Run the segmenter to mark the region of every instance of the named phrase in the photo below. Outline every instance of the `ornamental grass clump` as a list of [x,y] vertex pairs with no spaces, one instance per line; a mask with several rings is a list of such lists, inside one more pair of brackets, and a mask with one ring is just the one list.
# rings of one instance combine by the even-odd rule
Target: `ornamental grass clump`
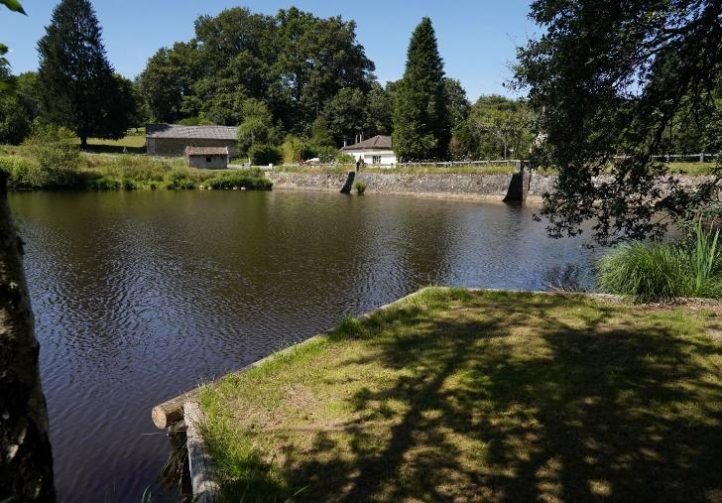
[[662,300],[685,297],[722,298],[722,247],[719,238],[719,231],[707,231],[698,223],[694,226],[691,238],[676,243],[648,244],[637,242],[619,245],[597,263],[597,276],[600,288],[607,292],[633,297],[641,301]]

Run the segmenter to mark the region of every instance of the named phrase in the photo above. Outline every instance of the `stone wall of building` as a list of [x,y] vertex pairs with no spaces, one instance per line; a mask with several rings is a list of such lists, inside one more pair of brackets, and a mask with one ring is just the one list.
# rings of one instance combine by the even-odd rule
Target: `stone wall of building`
[[159,138],[147,137],[146,140],[148,155],[165,156],[180,156],[184,155],[186,146],[203,147],[228,147],[232,157],[236,155],[236,142],[233,140],[211,139],[199,139]]
[[198,155],[193,155],[188,157],[190,167],[205,169],[226,169],[228,166],[228,159],[226,156],[214,155],[210,156]]

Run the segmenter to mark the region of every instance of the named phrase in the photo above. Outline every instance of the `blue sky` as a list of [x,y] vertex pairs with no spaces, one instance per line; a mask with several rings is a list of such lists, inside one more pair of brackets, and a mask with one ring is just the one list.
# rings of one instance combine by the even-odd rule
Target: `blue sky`
[[[510,65],[514,60],[516,48],[538,32],[527,16],[528,0],[509,0],[502,2],[471,0],[374,0],[352,1],[312,0],[281,1],[275,0],[248,0],[241,2],[221,0],[94,0],[93,4],[102,27],[108,58],[118,72],[132,79],[142,71],[148,58],[160,48],[181,40],[186,41],[193,37],[193,22],[201,14],[216,14],[227,7],[244,6],[254,11],[270,14],[293,5],[322,17],[337,15],[357,21],[357,38],[364,46],[367,54],[376,64],[376,73],[381,83],[402,77],[410,34],[423,16],[430,16],[434,25],[447,76],[460,79],[472,101],[482,94],[495,93],[513,95],[502,86],[511,76]],[[23,0],[28,18],[0,10],[0,39],[12,49],[9,58],[14,73],[37,69],[38,61],[35,45],[49,22],[56,0]]]

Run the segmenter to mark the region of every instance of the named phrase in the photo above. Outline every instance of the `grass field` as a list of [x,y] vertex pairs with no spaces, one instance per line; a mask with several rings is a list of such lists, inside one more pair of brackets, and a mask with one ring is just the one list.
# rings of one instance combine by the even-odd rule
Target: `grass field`
[[722,501],[722,310],[721,306],[643,306],[578,296],[466,291],[431,288],[365,320],[346,319],[336,331],[246,373],[229,375],[219,385],[203,390],[201,404],[208,417],[205,435],[219,471],[226,501],[616,501]]

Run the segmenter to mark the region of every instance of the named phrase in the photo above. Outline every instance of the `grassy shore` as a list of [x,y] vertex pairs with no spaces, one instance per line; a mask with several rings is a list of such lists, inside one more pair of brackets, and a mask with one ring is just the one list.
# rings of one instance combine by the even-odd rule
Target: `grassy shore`
[[228,375],[220,384],[204,389],[200,403],[208,418],[205,435],[220,475],[226,501],[596,501],[722,501],[722,327],[720,306],[645,306],[579,296],[467,291],[429,288],[366,319],[346,319],[340,328],[244,374]]
[[8,184],[11,190],[139,190],[208,188],[213,189],[244,189],[269,190],[273,185],[258,169],[238,171],[212,170],[189,168],[185,158],[159,158],[136,154],[109,154],[81,152],[73,169],[48,169],[42,167],[20,147],[0,148],[0,169],[7,171],[10,175]]

